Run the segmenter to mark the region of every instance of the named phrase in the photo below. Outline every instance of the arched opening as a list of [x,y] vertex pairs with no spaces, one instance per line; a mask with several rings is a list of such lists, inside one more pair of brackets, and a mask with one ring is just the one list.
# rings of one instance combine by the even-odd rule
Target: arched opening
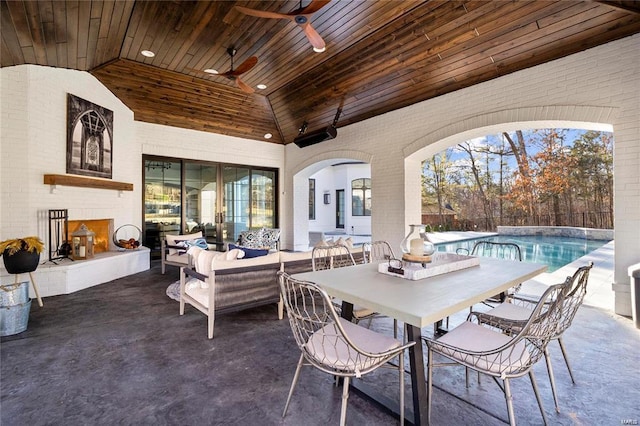
[[[613,132],[613,126],[605,123],[565,120],[547,120],[517,121],[494,124],[472,128],[473,121],[481,122],[488,117],[477,117],[477,120],[469,120],[468,124],[470,128],[457,133],[445,134],[449,131],[454,132],[454,125],[446,129],[441,129],[416,141],[411,146],[415,150],[405,157],[406,182],[420,182],[421,176],[421,168],[417,166],[424,160],[432,157],[442,150],[469,140],[491,134],[519,130],[531,130],[543,128],[576,128],[590,130]],[[421,204],[414,201],[421,198],[421,185],[412,184],[405,187],[407,204],[405,212],[407,217],[415,217],[416,219],[421,217]]]
[[[353,198],[352,180],[365,179],[371,182],[370,175],[369,156],[363,153],[351,152],[335,152],[325,156],[329,158],[316,157],[307,161],[299,167],[292,180],[292,207],[293,235],[288,237],[291,242],[287,241],[287,245],[297,251],[308,250],[311,244],[310,232],[314,233],[326,231],[347,235],[358,234],[371,234],[371,215],[366,215],[364,206],[367,202],[365,193],[370,195],[372,191],[366,192],[362,190],[363,215],[354,214],[354,203],[358,208],[358,204]],[[312,195],[310,187],[314,187],[315,202],[311,204],[310,199]],[[311,206],[315,207],[315,215],[312,215]],[[315,181],[310,184],[310,178]]]

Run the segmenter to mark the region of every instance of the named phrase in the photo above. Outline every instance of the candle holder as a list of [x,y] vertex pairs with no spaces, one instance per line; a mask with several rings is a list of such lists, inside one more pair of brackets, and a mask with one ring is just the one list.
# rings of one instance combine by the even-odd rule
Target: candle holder
[[93,258],[94,254],[94,247],[95,233],[87,228],[85,224],[81,224],[77,230],[71,234],[72,246],[72,258],[75,260],[81,260]]
[[429,239],[425,231],[425,226],[420,224],[410,225],[410,230],[406,237],[401,241],[401,249],[403,253],[403,260],[411,262],[421,263],[425,264],[431,262],[431,257],[436,250],[434,244]]

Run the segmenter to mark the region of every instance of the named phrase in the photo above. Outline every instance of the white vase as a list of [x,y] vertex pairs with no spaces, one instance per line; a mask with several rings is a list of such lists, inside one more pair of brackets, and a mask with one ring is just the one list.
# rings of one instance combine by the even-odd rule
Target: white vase
[[415,225],[410,225],[410,230],[406,237],[401,241],[401,249],[404,254],[409,254],[413,256],[430,256],[436,251],[435,246],[429,239],[425,231],[425,226],[420,224]]

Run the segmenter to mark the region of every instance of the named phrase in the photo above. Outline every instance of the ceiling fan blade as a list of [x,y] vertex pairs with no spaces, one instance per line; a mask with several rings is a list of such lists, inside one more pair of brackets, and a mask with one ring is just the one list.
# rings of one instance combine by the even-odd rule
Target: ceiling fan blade
[[322,51],[325,47],[325,43],[323,39],[319,34],[312,26],[309,22],[301,25],[305,34],[314,48]]
[[242,74],[248,71],[256,65],[258,61],[258,59],[256,56],[252,56],[248,58],[240,65],[234,70],[230,72],[231,75],[235,75],[237,76]]
[[234,6],[237,10],[247,15],[263,18],[267,18],[284,19],[293,20],[295,16],[291,16],[286,14],[282,14],[274,12],[250,9],[245,7],[239,6]]
[[245,83],[238,77],[236,77],[235,80],[237,85],[243,92],[248,93],[254,93],[254,89]]
[[318,11],[319,10],[331,1],[332,0],[313,0],[311,3],[304,8],[293,12],[297,15],[308,14],[312,14]]

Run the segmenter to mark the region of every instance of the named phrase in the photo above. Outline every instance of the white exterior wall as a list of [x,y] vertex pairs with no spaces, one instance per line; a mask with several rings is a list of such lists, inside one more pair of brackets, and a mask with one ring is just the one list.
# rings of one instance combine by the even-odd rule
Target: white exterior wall
[[[370,161],[373,186],[377,207],[383,200],[384,208],[376,208],[372,217],[372,239],[386,239],[396,248],[407,232],[409,223],[419,222],[420,202],[419,163],[428,156],[447,146],[492,132],[520,128],[558,127],[562,126],[607,129],[614,131],[615,209],[615,283],[619,286],[620,306],[616,297],[616,310],[626,315],[630,314],[625,305],[630,297],[623,294],[629,287],[627,267],[640,261],[640,53],[640,34],[502,77],[339,129],[336,139],[301,149],[292,144],[286,146],[286,185],[290,185],[291,176],[307,177],[314,172],[314,158],[328,163],[351,159]],[[304,222],[295,214],[282,219],[302,238],[306,233]],[[290,212],[298,208],[298,201],[287,197],[285,211]],[[304,246],[296,240],[292,241],[293,247]]]
[[[360,178],[371,178],[370,164],[346,164],[344,165],[326,167],[308,178],[316,179],[316,220],[309,220],[309,231],[343,231],[348,234],[366,235],[371,233],[371,218],[367,216],[353,216],[351,200],[351,181]],[[345,229],[336,229],[336,193],[337,189],[343,189],[345,196]],[[330,204],[324,204],[324,194],[330,194]]]

